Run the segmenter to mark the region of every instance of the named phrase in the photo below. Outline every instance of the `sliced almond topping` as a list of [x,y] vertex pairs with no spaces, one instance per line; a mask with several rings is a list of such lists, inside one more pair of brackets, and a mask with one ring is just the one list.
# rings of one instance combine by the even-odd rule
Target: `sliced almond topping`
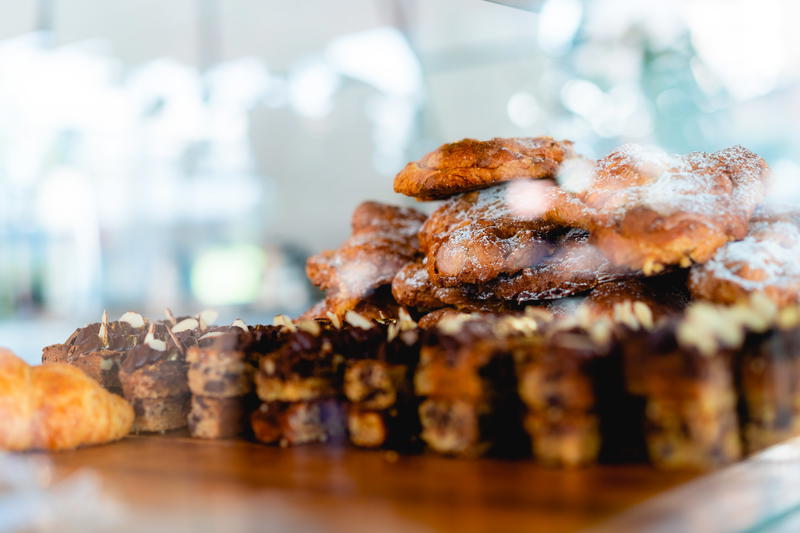
[[146,345],[153,349],[157,351],[166,351],[166,343],[162,340],[154,338],[155,328],[155,324],[151,323],[149,327],[144,341]]
[[201,326],[202,331],[203,330],[207,329],[209,325],[213,325],[218,317],[218,313],[216,310],[208,309],[209,310],[204,310],[197,314],[197,318]]
[[527,306],[524,311],[525,315],[539,321],[548,322],[552,321],[554,317],[551,312],[536,306]]
[[397,336],[401,328],[401,326],[397,323],[390,323],[387,329],[387,338],[388,342],[393,341]]
[[404,331],[417,328],[417,324],[411,317],[407,310],[401,307],[398,313],[398,319],[397,323],[399,327],[400,331]]
[[297,322],[296,326],[298,330],[303,331],[310,334],[314,336],[320,336],[322,329],[318,323],[314,320],[302,320]]
[[782,329],[789,329],[795,327],[800,326],[800,307],[796,306],[788,307],[782,310],[781,311],[778,316],[777,321],[778,326]]
[[444,333],[450,335],[455,334],[462,329],[464,324],[475,317],[474,315],[466,313],[461,313],[445,317],[438,322],[437,328]]
[[293,332],[297,330],[297,328],[291,318],[286,315],[281,314],[275,316],[273,320],[273,325],[278,326],[286,327]]
[[331,321],[332,325],[337,329],[341,329],[342,324],[340,319],[338,315],[330,311],[329,310],[326,314],[327,318]]
[[371,329],[374,325],[374,323],[360,314],[354,311],[350,310],[345,315],[345,321],[353,327],[357,327],[363,329]]
[[652,329],[654,325],[654,317],[651,309],[646,303],[639,301],[633,302],[632,309],[633,313],[640,325],[645,329]]
[[125,313],[119,318],[119,322],[123,322],[128,323],[131,327],[136,328],[141,328],[145,326],[145,321],[142,315],[138,313],[129,311]]
[[203,340],[214,338],[227,334],[223,331],[213,331],[215,332],[210,332],[206,333],[200,337],[199,337],[198,341]]
[[167,329],[168,334],[172,340],[179,352],[183,355],[185,354],[185,348],[183,344],[177,337],[175,333],[173,332],[171,328]]
[[231,326],[233,327],[237,327],[241,329],[246,332],[250,330],[249,329],[245,322],[239,318],[238,318],[232,322]]
[[109,336],[108,330],[107,323],[103,322],[101,325],[98,332],[98,336],[103,346],[104,347],[108,346],[110,341]]
[[625,325],[634,330],[638,330],[640,327],[639,323],[634,314],[632,305],[630,301],[624,301],[614,305],[613,312],[614,321]]
[[176,324],[170,328],[173,333],[178,333],[195,329],[199,329],[199,323],[197,319],[193,318],[186,318]]

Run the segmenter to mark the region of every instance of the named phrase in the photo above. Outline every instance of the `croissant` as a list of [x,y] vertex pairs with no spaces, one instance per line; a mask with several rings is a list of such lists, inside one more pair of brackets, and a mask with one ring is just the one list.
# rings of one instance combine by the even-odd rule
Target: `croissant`
[[18,451],[35,449],[46,450],[59,450],[72,449],[80,446],[104,443],[120,439],[129,433],[134,417],[133,409],[123,398],[108,392],[76,367],[62,363],[55,363],[44,366],[30,366],[8,350],[0,349],[0,450]]

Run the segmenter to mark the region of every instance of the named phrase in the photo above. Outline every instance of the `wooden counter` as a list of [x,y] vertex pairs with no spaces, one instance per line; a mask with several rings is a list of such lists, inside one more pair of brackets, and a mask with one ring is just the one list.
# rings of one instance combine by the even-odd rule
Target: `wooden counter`
[[[97,473],[104,495],[123,506],[125,527],[114,530],[227,531],[327,531],[340,532],[445,531],[470,532],[540,531],[552,533],[598,527],[597,531],[688,531],[686,524],[703,524],[706,519],[725,527],[701,531],[733,531],[784,517],[800,499],[800,445],[794,442],[771,449],[770,453],[708,475],[659,472],[645,465],[595,467],[575,470],[553,470],[526,461],[462,460],[431,456],[391,457],[384,453],[348,449],[336,450],[318,446],[284,449],[239,441],[199,441],[179,435],[129,437],[120,443],[52,455],[56,480],[87,470]],[[776,498],[775,491],[792,493]],[[721,521],[718,513],[731,515]]]

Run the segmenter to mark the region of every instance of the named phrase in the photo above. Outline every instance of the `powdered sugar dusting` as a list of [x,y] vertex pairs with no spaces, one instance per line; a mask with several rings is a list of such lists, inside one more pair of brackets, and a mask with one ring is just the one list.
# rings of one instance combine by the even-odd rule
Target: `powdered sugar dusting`
[[760,157],[741,147],[734,147],[715,153],[696,152],[683,155],[669,154],[657,148],[629,144],[621,147],[597,163],[594,190],[587,192],[587,203],[593,208],[615,217],[621,216],[634,206],[646,207],[666,216],[678,213],[689,213],[707,217],[724,215],[732,212],[743,213],[748,216],[762,196],[765,166]]
[[722,282],[731,284],[748,293],[778,290],[796,293],[794,300],[800,300],[800,226],[788,221],[778,220],[753,222],[747,237],[740,241],[730,243],[718,250],[714,257],[704,265],[696,267],[692,274],[694,284],[702,291],[704,285]]

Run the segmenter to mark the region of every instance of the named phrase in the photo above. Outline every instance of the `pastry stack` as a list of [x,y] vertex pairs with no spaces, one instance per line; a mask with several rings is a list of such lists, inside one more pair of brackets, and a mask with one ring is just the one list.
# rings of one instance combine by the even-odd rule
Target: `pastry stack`
[[[360,323],[361,327],[345,325],[342,331],[339,351],[347,358],[342,389],[347,402],[348,435],[351,443],[363,448],[378,448],[383,447],[402,450],[414,449],[418,441],[420,428],[417,412],[418,403],[413,389],[413,376],[418,362],[423,333],[406,312],[401,308],[398,320],[386,326],[351,313],[347,315],[350,322]],[[374,332],[370,343],[363,343],[364,330]]]
[[345,427],[346,423],[344,409],[340,393],[341,374],[343,370],[343,358],[334,351],[336,332],[315,321],[303,321],[296,325],[287,317],[276,317],[276,324],[284,328],[282,342],[277,349],[260,357],[259,369],[255,377],[257,394],[262,403],[251,416],[251,426],[256,439],[265,443],[275,443],[285,446],[324,442],[340,442],[346,438]]
[[186,374],[185,346],[168,325],[162,325],[159,329],[155,323],[149,323],[148,331],[143,341],[128,352],[120,368],[119,376],[124,396],[133,406],[136,416],[132,430],[136,432],[157,432],[186,427],[190,396]]
[[211,439],[232,438],[243,435],[249,426],[248,419],[255,403],[253,395],[253,381],[258,359],[259,350],[271,350],[275,341],[274,328],[267,326],[249,328],[242,320],[236,320],[231,326],[212,328],[198,338],[197,345],[189,349],[186,357],[188,364],[188,385],[191,392],[191,407],[188,419],[189,433],[194,437]]

